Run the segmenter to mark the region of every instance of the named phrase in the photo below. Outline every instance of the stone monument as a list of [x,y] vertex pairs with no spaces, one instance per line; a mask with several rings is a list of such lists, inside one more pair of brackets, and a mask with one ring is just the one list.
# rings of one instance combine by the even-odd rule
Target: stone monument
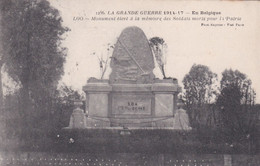
[[[86,104],[84,117],[85,122],[83,123],[85,128],[150,128],[169,128],[174,129],[174,116],[177,109],[177,94],[181,91],[176,79],[163,79],[165,80],[156,79],[153,73],[154,65],[154,58],[148,41],[143,31],[137,27],[128,27],[122,31],[115,46],[110,65],[112,70],[108,80],[102,80],[91,78],[87,81],[87,83],[83,88],[86,94]],[[72,117],[71,123],[75,122]],[[71,127],[76,125],[70,124]]]
[[112,57],[111,64],[112,72],[110,76],[109,80],[111,84],[145,84],[152,83],[154,78],[153,70],[154,68],[154,64],[153,55],[151,50],[147,39],[143,31],[136,27],[131,27],[124,29],[117,41]]

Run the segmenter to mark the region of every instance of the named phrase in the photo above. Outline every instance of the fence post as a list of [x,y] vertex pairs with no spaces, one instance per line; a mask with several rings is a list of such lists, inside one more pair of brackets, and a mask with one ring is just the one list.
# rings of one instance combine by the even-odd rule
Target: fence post
[[230,155],[224,154],[224,166],[232,166],[232,156]]

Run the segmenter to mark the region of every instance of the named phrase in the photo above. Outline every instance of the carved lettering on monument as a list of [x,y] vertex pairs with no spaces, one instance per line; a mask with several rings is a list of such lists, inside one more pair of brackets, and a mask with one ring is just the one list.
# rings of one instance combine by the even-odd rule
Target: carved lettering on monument
[[145,115],[151,115],[151,97],[142,95],[115,95],[113,98],[113,114],[120,115],[136,115],[140,114]]
[[146,107],[142,105],[144,104],[133,101],[128,101],[127,104],[126,104],[122,106],[118,106],[118,110],[121,112],[127,111],[128,112],[141,112],[145,111],[145,109]]

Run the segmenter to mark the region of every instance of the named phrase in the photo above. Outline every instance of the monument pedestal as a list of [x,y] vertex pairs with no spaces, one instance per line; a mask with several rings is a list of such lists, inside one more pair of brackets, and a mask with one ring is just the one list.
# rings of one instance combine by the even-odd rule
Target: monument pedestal
[[113,127],[156,128],[168,128],[174,127],[174,120],[173,120],[176,108],[177,96],[179,89],[177,82],[166,80],[160,80],[160,83],[156,82],[151,84],[109,84],[108,81],[100,80],[94,80],[92,79],[88,81],[88,83],[83,89],[86,93],[86,116],[85,120],[86,128],[102,128]]
[[151,84],[113,84],[112,86],[112,90],[110,94],[110,100],[111,104],[110,106],[109,115],[111,119],[111,125],[114,127],[152,127],[151,118],[153,117],[154,113],[154,99],[153,95],[151,91]]
[[177,81],[175,82],[174,80],[170,79],[166,80],[157,80],[157,82],[153,84],[152,89],[153,92],[155,97],[155,117],[162,117],[162,120],[159,120],[155,122],[155,126],[158,127],[174,127],[174,115],[177,108],[177,96],[180,90],[180,88],[177,83]]
[[112,89],[113,88],[109,85],[107,80],[104,80],[90,79],[88,84],[87,85],[83,87],[83,89],[86,93],[86,108],[85,106],[86,114],[86,127],[102,128],[109,127],[110,127],[110,121],[108,117],[109,113],[108,111],[109,109],[109,98],[108,96]]

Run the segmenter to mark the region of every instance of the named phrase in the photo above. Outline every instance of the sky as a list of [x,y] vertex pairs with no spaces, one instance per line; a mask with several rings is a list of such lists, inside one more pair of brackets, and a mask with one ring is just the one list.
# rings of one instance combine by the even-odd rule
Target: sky
[[[221,79],[221,73],[226,69],[236,69],[247,75],[252,81],[253,88],[256,90],[256,97],[257,103],[260,103],[260,79],[259,75],[260,49],[259,45],[260,39],[260,24],[259,22],[260,14],[259,10],[260,2],[244,2],[238,1],[232,2],[224,1],[179,1],[161,0],[121,1],[113,0],[109,1],[97,0],[50,0],[51,5],[59,10],[64,22],[63,25],[68,27],[72,30],[64,36],[63,46],[68,48],[68,54],[65,66],[65,73],[61,82],[78,90],[82,90],[82,86],[86,84],[88,78],[93,77],[99,78],[101,74],[100,75],[98,56],[106,58],[107,54],[106,48],[108,43],[115,44],[119,36],[123,29],[129,26],[137,26],[143,30],[148,39],[155,36],[162,37],[168,45],[166,56],[166,75],[177,78],[181,87],[183,78],[189,71],[193,64],[200,64],[208,66],[212,71],[218,74],[219,82]],[[135,20],[129,20],[131,16],[142,18],[150,17],[154,19],[167,17],[171,19],[176,18],[191,18],[201,19],[203,20],[159,20],[155,21]],[[128,17],[128,20],[93,21],[91,17]],[[134,11],[139,13],[135,15],[123,15],[123,11]],[[154,71],[156,77],[163,78],[157,66]],[[209,12],[213,11],[216,15],[200,14],[200,11]],[[111,71],[109,68],[104,77],[108,78]],[[150,13],[153,11],[161,11],[161,14]],[[224,24],[224,26],[213,26],[213,24]],[[209,26],[202,26],[202,24],[209,24]],[[114,11],[114,15],[110,14]],[[210,19],[208,21],[203,19]],[[84,18],[84,20],[79,19]]]

